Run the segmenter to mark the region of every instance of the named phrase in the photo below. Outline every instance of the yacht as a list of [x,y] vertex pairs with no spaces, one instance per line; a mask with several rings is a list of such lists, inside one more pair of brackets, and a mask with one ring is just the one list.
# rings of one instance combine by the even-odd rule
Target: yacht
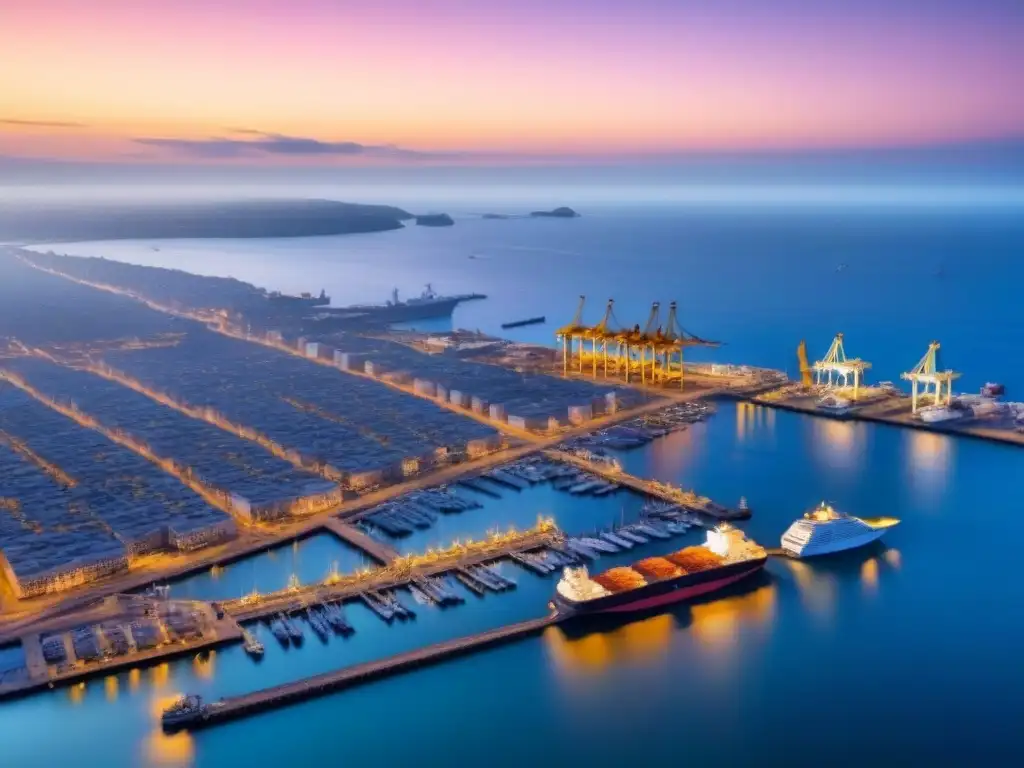
[[187,695],[179,698],[162,712],[161,719],[163,727],[170,730],[177,728],[191,721],[201,718],[206,709],[199,695]]
[[820,505],[805,514],[788,528],[781,540],[782,549],[790,555],[801,558],[832,553],[860,547],[878,539],[890,528],[898,524],[899,520],[887,517],[863,519],[841,513],[823,501]]

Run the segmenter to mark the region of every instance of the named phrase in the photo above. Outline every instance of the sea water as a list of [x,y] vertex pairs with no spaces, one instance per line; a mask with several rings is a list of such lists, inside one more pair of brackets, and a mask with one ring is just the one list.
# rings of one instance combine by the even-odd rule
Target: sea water
[[[1014,550],[1024,531],[1016,500],[1024,453],[1013,447],[877,425],[843,423],[750,406],[725,404],[707,421],[621,456],[628,471],[681,484],[729,505],[746,496],[755,515],[744,526],[756,540],[771,546],[802,511],[825,498],[849,514],[896,516],[903,522],[872,547],[819,561],[771,560],[763,575],[720,598],[641,617],[550,629],[543,636],[191,735],[163,736],[158,711],[175,693],[236,694],[542,614],[555,582],[505,564],[518,589],[444,610],[402,599],[419,612],[415,621],[387,626],[360,605],[348,609],[357,634],[322,645],[308,629],[302,649],[284,649],[262,628],[267,658],[256,664],[237,646],[0,704],[0,739],[9,765],[46,766],[84,760],[109,765],[421,764],[624,763],[858,765],[879,762],[1007,764],[1015,744],[1024,666],[1019,663],[1019,639],[1024,631]],[[550,324],[516,330],[517,338],[551,342],[552,326],[570,319],[579,293],[587,294],[590,323],[609,296],[621,322],[643,322],[651,300],[679,300],[681,323],[694,333],[728,343],[705,358],[795,369],[795,345],[806,337],[812,356],[842,330],[850,354],[874,362],[873,379],[896,379],[938,338],[948,366],[963,371],[964,390],[993,379],[1007,383],[1010,397],[1024,385],[1024,366],[1016,356],[1022,323],[1016,296],[1024,271],[1024,219],[1002,210],[928,210],[698,211],[682,208],[666,212],[586,211],[580,220],[459,220],[455,227],[309,240],[198,242],[86,244],[61,250],[234,276],[284,291],[327,289],[337,304],[383,298],[394,285],[410,294],[429,281],[442,293],[481,291],[491,298],[458,308],[454,325],[496,332],[501,322],[544,313]],[[635,513],[636,499],[624,493],[597,502],[538,487],[450,516],[399,546],[431,545],[551,514],[574,533],[593,530]],[[699,538],[691,535],[600,560],[602,569]],[[339,555],[331,547],[298,560],[307,577],[326,571]],[[233,593],[249,580],[231,579]]]

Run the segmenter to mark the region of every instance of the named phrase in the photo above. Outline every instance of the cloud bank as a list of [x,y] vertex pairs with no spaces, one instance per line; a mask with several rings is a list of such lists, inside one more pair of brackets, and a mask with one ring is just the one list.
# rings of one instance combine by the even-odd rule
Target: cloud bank
[[7,125],[21,127],[54,128],[82,128],[86,125],[77,122],[57,121],[49,121],[11,118],[0,118],[0,125]]
[[259,155],[368,157],[412,160],[421,159],[455,159],[464,157],[464,153],[445,153],[423,152],[390,145],[371,145],[350,141],[330,141],[265,132],[246,128],[230,128],[228,132],[247,138],[215,137],[200,139],[184,139],[141,137],[132,139],[135,143],[201,158],[229,158]]

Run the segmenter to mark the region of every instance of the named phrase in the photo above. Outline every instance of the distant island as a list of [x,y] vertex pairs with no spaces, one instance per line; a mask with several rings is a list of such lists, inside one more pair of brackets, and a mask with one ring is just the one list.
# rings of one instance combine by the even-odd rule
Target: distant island
[[566,218],[573,218],[578,217],[581,215],[569,207],[562,206],[549,211],[535,211],[530,213],[530,217],[543,217]]
[[131,239],[212,238],[259,238],[317,236],[388,231],[402,228],[413,215],[397,207],[382,205],[368,205],[311,199],[307,200],[263,200],[190,203],[59,204],[26,205],[12,204],[0,205],[0,239],[41,242]]
[[481,218],[491,220],[501,220],[525,218],[575,218],[581,215],[569,207],[562,206],[549,211],[535,211],[528,214],[509,214],[490,212],[481,214]]
[[419,215],[415,216],[415,223],[420,226],[429,226],[434,227],[451,226],[455,223],[451,216],[445,213]]

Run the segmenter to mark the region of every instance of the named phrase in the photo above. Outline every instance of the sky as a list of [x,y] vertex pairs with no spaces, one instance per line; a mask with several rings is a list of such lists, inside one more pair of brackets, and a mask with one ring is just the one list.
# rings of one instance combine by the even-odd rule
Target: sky
[[1024,0],[434,0],[40,0],[0,2],[0,157],[104,161],[263,164],[395,164],[637,158],[717,151],[763,152],[844,148],[903,147],[1024,139]]

